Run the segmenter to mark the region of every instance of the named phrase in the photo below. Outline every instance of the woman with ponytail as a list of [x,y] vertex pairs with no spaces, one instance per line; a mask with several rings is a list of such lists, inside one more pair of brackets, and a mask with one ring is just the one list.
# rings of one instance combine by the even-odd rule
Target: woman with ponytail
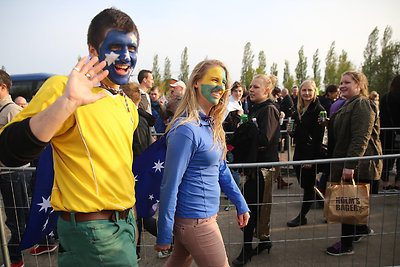
[[[248,136],[253,137],[245,142],[236,141],[234,152],[235,159],[235,163],[252,162],[279,162],[278,149],[280,133],[279,112],[271,98],[271,91],[274,87],[276,82],[276,77],[272,75],[268,76],[263,74],[259,74],[254,77],[251,83],[249,93],[251,104],[249,108],[248,123],[243,124],[238,128],[233,137],[235,143],[235,135],[239,136],[240,131],[243,136]],[[244,169],[247,180],[244,185],[244,196],[248,204],[250,204],[251,216],[248,224],[244,229],[244,243],[240,254],[233,262],[234,265],[244,265],[255,255],[260,253],[264,250],[270,250],[272,246],[270,238],[270,218],[272,199],[272,170],[256,168]],[[254,235],[259,239],[258,247],[253,249],[252,244]]]
[[[377,106],[368,97],[368,81],[364,74],[354,71],[348,71],[342,74],[340,88],[342,96],[348,100],[337,112],[333,114],[329,123],[329,146],[333,147],[332,158],[358,157],[378,155],[382,155],[381,141],[379,137],[380,131],[380,125]],[[371,183],[375,180],[379,180],[382,172],[382,160],[371,160],[349,161],[331,164],[331,181],[336,182],[343,180],[348,181],[353,179],[357,182],[366,183]],[[349,254],[354,254],[353,246],[353,242],[357,242],[368,235],[373,234],[373,230],[366,225],[355,225],[342,223],[342,229],[341,240],[325,250],[327,254],[337,256]]]

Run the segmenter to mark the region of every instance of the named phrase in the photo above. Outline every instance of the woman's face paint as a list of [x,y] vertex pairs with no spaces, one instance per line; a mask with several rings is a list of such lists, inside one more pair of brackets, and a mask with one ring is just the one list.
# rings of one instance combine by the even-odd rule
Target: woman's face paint
[[206,100],[213,105],[217,105],[220,99],[224,93],[226,88],[225,88],[227,80],[226,73],[222,67],[217,66],[209,69],[200,84],[201,88],[201,94],[204,98]]
[[137,36],[132,32],[128,33],[123,31],[115,30],[109,30],[103,42],[100,47],[100,56],[99,54],[100,61],[106,61],[106,66],[103,70],[108,70],[109,72],[108,78],[114,83],[119,85],[128,84],[130,76],[136,64],[137,60],[137,47],[138,49]]

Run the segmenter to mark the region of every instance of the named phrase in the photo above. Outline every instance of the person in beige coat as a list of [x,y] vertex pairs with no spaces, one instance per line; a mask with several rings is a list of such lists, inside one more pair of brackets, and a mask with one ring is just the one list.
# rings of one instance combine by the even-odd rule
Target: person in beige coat
[[[340,89],[342,94],[348,101],[340,110],[333,114],[330,123],[329,128],[333,133],[329,141],[331,146],[333,142],[333,152],[332,157],[336,158],[353,157],[359,157],[377,155],[382,155],[381,143],[379,138],[380,130],[380,125],[377,107],[373,101],[368,98],[368,92],[367,79],[364,74],[354,71],[348,71],[343,74],[340,85]],[[353,179],[357,182],[365,182],[370,183],[375,180],[379,180],[382,172],[382,160],[363,160],[359,161],[349,161],[331,164],[331,181],[337,182],[342,179],[347,180]],[[353,246],[353,242],[359,242],[361,238],[373,233],[372,229],[366,225],[356,225],[342,224],[342,236],[341,241],[328,248],[326,252],[330,255],[338,256],[348,254],[354,254]]]

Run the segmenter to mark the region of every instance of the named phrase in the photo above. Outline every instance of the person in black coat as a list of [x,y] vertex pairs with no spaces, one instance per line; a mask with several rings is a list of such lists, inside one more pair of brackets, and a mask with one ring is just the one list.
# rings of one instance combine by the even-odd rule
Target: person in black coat
[[[285,115],[285,111],[282,110],[282,108],[286,110],[289,114],[289,112],[287,109],[286,103],[283,102],[283,98],[281,96],[281,89],[277,87],[276,87],[272,90],[272,94],[271,92],[273,102],[279,112],[280,129],[282,129],[284,122]],[[276,166],[275,168],[274,177],[274,181],[278,183],[277,184],[278,189],[282,189],[291,185],[293,184],[291,183],[285,182],[282,177],[280,169],[280,166]],[[284,136],[280,135],[279,144],[278,148],[279,150],[282,146]],[[291,98],[288,96],[290,100],[291,102]]]
[[321,96],[318,97],[321,105],[322,105],[327,112],[327,115],[329,119],[330,117],[330,108],[333,103],[339,98],[340,94],[339,87],[336,85],[330,85],[328,86],[327,86],[325,91],[326,91],[325,95]]
[[[148,102],[144,102],[145,96],[140,93],[139,88],[135,83],[130,83],[121,87],[126,94],[135,104],[138,109],[139,120],[137,128],[134,132],[133,141],[132,148],[133,146],[133,156],[134,160],[151,145],[154,141],[152,134],[151,129],[156,123],[156,119],[153,115],[148,113],[145,109],[145,104]],[[141,238],[143,227],[148,232],[157,238],[157,220],[153,217],[142,218],[141,216],[136,218],[137,225],[138,237],[136,250],[137,258],[140,259],[141,243]],[[159,253],[159,258],[167,256],[171,253],[172,249],[165,253],[164,252],[165,256]]]
[[[284,88],[281,92],[281,96],[282,98],[280,110],[285,114],[284,120],[281,126],[281,130],[286,130],[287,126],[288,120],[292,115],[294,110],[294,104],[292,98],[290,97],[288,89]],[[282,141],[280,141],[284,143],[283,149],[286,150],[288,149],[289,142],[287,133],[282,133],[281,136]]]
[[[275,162],[279,161],[278,155],[279,131],[279,112],[270,97],[270,93],[276,81],[276,77],[261,74],[254,77],[250,87],[249,94],[251,103],[248,116],[248,122],[241,125],[235,132],[232,142],[235,148],[233,151],[235,163],[252,162]],[[253,255],[258,254],[262,251],[267,249],[269,251],[272,246],[269,235],[270,217],[272,198],[272,174],[266,170],[262,170],[268,175],[264,175],[259,168],[244,169],[247,179],[244,185],[244,196],[249,206],[252,215],[246,227],[244,227],[244,242],[242,250],[240,254],[233,262],[234,265],[244,265],[250,260]],[[260,240],[258,246],[253,250],[252,246],[253,236],[257,236]]]
[[[379,105],[380,115],[380,127],[395,127],[400,128],[400,75],[396,75],[392,81],[390,87],[389,92],[382,97]],[[395,190],[400,190],[400,158],[395,159],[386,159],[383,162],[383,170],[381,178],[383,185],[383,189],[392,191]],[[400,139],[400,130],[381,130],[380,137],[382,142],[383,152],[385,154],[392,154],[400,152],[400,141],[395,141],[396,137]],[[396,160],[396,170],[395,183],[393,186],[389,181],[389,174],[392,169],[395,160]]]
[[[293,160],[307,160],[320,158],[324,131],[324,127],[319,124],[318,119],[320,112],[325,110],[319,102],[318,98],[316,96],[316,83],[312,80],[306,80],[300,87],[299,97],[297,105],[297,110],[294,115],[295,125],[294,131],[292,131],[288,125],[288,131],[295,139],[296,145]],[[303,201],[300,213],[297,217],[286,223],[290,227],[295,227],[307,224],[306,215],[310,209],[314,198],[314,187],[316,179],[316,166],[312,164],[294,165],[297,178],[301,187],[304,189]]]
[[241,120],[241,115],[245,114],[244,113],[241,100],[243,95],[246,90],[245,91],[245,87],[242,83],[235,81],[231,88],[231,93],[228,101],[227,108],[227,115],[223,123],[223,125],[224,131],[228,132],[232,132],[236,130]]

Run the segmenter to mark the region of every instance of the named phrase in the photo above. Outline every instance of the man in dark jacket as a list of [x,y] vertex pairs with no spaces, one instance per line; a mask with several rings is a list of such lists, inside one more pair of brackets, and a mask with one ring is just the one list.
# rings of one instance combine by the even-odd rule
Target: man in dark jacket
[[[295,107],[294,106],[292,98],[290,97],[288,89],[284,88],[283,90],[282,88],[281,95],[282,99],[280,107],[280,111],[285,113],[284,121],[283,122],[281,126],[281,130],[286,130],[288,121],[287,121],[292,115]],[[282,133],[281,137],[282,141],[280,142],[284,142],[284,146],[283,149],[286,150],[288,149],[288,137],[287,133]]]
[[337,85],[330,85],[326,88],[326,92],[324,96],[319,96],[319,100],[321,104],[327,112],[328,117],[330,117],[330,108],[333,103],[339,98],[340,93],[339,89]]
[[168,119],[168,117],[166,113],[166,104],[164,100],[161,96],[159,88],[155,86],[150,89],[150,95],[152,114],[156,119],[156,121],[154,127],[156,132],[159,133],[164,133],[166,128],[166,126],[164,122]]

